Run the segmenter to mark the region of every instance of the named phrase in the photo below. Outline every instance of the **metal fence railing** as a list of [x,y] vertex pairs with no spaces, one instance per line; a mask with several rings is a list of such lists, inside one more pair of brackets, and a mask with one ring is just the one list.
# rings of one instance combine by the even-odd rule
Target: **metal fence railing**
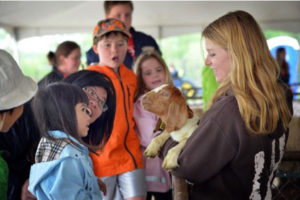
[[272,189],[273,187],[272,194],[272,200],[299,200],[300,198],[300,151],[289,151],[284,154],[284,156],[282,162],[283,163],[288,166],[286,169],[279,168],[281,169],[276,173],[275,180],[276,181],[273,181]]

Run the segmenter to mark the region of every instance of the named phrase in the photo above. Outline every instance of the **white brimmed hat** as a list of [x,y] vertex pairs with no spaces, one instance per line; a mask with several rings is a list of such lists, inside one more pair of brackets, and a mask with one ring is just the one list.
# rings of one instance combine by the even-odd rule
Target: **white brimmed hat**
[[38,88],[34,80],[29,77],[24,75],[20,69],[20,68],[16,62],[10,54],[3,50],[0,50],[0,110],[5,110],[20,106],[30,100],[35,94]]

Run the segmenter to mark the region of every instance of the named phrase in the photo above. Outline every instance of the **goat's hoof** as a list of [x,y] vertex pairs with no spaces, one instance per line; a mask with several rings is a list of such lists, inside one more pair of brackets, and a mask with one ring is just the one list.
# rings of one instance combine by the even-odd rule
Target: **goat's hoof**
[[152,158],[156,156],[157,154],[158,156],[158,150],[155,150],[157,149],[147,147],[145,151],[144,150],[144,155],[149,158]]
[[156,138],[154,138],[150,144],[149,144],[144,153],[145,156],[149,158],[153,158],[153,157],[157,156],[161,148],[161,146],[158,139]]
[[163,168],[169,171],[180,166],[178,164],[177,161],[177,156],[174,156],[172,153],[171,155],[169,151],[167,155],[164,159],[162,165]]

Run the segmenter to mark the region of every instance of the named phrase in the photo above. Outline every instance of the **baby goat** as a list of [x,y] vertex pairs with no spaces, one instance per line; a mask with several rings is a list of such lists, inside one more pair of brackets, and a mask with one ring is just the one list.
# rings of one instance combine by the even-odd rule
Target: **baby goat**
[[[197,127],[200,119],[199,116],[195,115],[186,103],[186,101],[180,90],[173,85],[165,84],[145,94],[142,102],[144,109],[157,115],[165,124],[165,128],[163,132],[158,136],[153,139],[147,148],[144,153],[146,157],[155,157],[159,152],[161,148],[169,137],[178,142],[178,144],[169,150],[163,161],[162,167],[167,170],[171,170],[179,166],[177,160],[177,159],[183,148],[187,140],[193,132]],[[184,194],[178,194],[180,191],[174,191],[174,199],[187,199],[187,194],[186,187],[184,179],[180,179],[173,176],[174,188],[176,189],[176,182],[179,183],[179,190],[185,190]]]

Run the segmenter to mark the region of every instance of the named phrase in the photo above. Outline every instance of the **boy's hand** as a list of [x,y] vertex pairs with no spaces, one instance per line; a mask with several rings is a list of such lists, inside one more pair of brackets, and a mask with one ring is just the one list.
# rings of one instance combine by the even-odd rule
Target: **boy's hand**
[[100,180],[102,179],[97,178],[99,179],[97,179],[100,190],[103,192],[104,196],[105,196],[107,191],[106,190],[106,186],[104,182],[102,181]]

